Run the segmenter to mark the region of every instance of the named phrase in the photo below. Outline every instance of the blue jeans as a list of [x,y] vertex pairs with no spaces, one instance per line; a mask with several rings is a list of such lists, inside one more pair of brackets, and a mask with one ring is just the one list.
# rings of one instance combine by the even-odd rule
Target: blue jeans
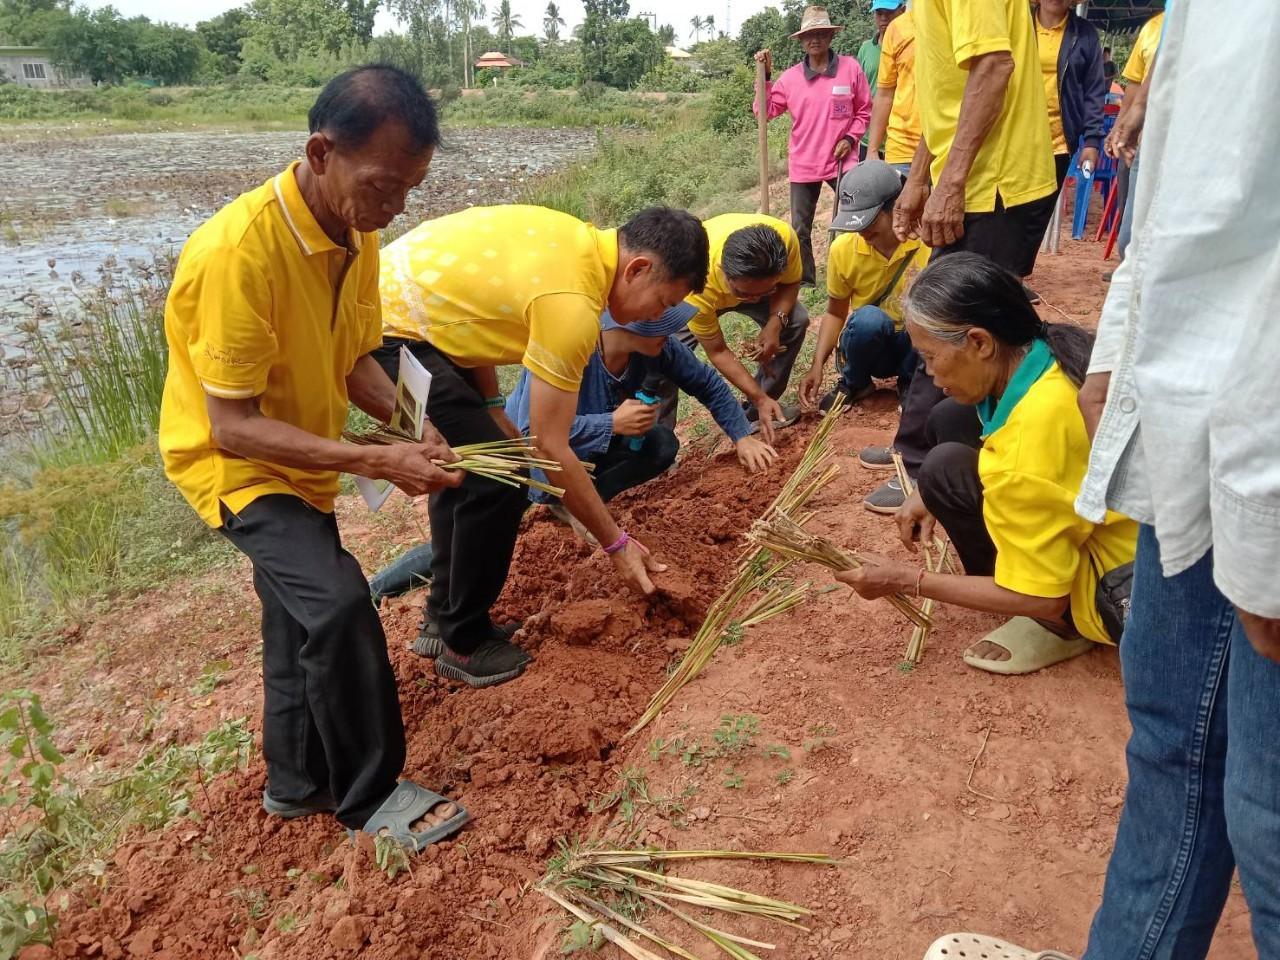
[[1261,960],[1280,958],[1280,683],[1280,665],[1257,654],[1243,632],[1231,604],[1213,584],[1212,553],[1178,576],[1166,579],[1161,574],[1158,544],[1152,528],[1144,526],[1140,533],[1130,613],[1120,651],[1127,707],[1133,729],[1127,750],[1129,782],[1101,905],[1093,920],[1084,960],[1198,960],[1206,955],[1237,867],[1251,913],[1254,941]]
[[916,357],[906,332],[895,330],[894,320],[884,311],[877,306],[864,306],[852,311],[838,340],[837,368],[843,383],[851,391],[855,392],[869,385],[873,377],[883,378],[897,375],[899,395],[905,393],[915,369]]

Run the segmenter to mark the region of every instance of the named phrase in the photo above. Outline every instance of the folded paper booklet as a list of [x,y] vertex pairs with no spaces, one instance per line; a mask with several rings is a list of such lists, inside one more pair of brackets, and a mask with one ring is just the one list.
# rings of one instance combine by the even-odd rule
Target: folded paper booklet
[[[403,344],[399,356],[399,373],[396,388],[396,401],[389,426],[394,431],[412,435],[421,441],[423,433],[428,398],[432,376]],[[357,488],[372,511],[378,511],[394,489],[394,484],[386,480],[376,480],[357,476],[356,481]]]

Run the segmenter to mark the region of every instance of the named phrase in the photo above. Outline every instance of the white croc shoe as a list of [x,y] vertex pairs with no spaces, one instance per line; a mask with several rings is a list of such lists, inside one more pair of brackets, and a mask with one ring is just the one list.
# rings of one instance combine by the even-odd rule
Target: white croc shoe
[[968,932],[949,934],[934,941],[923,960],[1075,960],[1067,954],[1051,950],[1036,952],[1014,945],[1005,940]]

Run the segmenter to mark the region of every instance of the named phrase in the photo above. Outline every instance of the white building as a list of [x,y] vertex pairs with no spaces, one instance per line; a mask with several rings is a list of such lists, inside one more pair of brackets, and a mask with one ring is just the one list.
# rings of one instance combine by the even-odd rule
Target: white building
[[52,62],[50,50],[44,48],[23,46],[0,46],[0,75],[20,85],[35,88],[48,89],[89,86],[90,78],[68,76]]

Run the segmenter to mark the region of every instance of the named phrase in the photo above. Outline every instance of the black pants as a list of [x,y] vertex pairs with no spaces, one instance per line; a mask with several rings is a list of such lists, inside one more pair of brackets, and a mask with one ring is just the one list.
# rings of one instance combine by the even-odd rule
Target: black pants
[[255,589],[262,603],[264,699],[263,740],[270,796],[281,801],[301,801],[324,789],[330,791],[338,804],[337,819],[349,828],[360,829],[394,789],[405,762],[405,739],[395,680],[387,654],[384,632],[358,561],[342,547],[335,518],[292,495],[274,494],[260,497],[235,516],[224,507],[222,533],[252,561]]
[[[810,322],[810,316],[804,304],[798,301],[793,310],[784,323],[780,336],[780,348],[778,353],[766,363],[758,364],[755,379],[765,394],[774,399],[780,398],[787,388]],[[658,389],[662,402],[660,406],[658,423],[673,429],[676,422],[679,391],[673,383],[667,381]],[[763,330],[769,319],[769,301],[765,299],[755,303],[743,303],[728,310],[719,311],[719,316],[732,312],[740,313],[750,318]],[[686,327],[674,336],[695,352],[699,344],[695,335]],[[754,412],[754,406],[744,400],[743,408]]]
[[824,183],[838,194],[838,181],[834,178],[830,180],[800,183],[790,182],[790,205],[791,223],[798,236],[800,247],[803,270],[802,283],[810,285],[815,284],[816,268],[812,245],[812,229],[817,205]]
[[930,447],[919,472],[917,483],[924,504],[945,530],[956,550],[968,575],[989,576],[994,573],[996,550],[983,519],[983,488],[978,470],[980,422],[974,407],[960,404],[952,399],[945,399],[929,414],[926,431]]
[[[641,438],[619,436],[614,438],[605,454],[595,461],[594,484],[602,500],[607,502],[626,490],[636,487],[660,475],[674,463],[679,450],[680,443],[672,429],[657,423]],[[642,440],[639,450],[631,449],[632,439]]]
[[[1029,245],[1033,255],[1040,241],[1030,242],[1028,223],[1031,218],[1043,216],[1045,206],[1051,213],[1055,199],[1051,196],[1007,209],[997,200],[997,209],[991,212],[966,214],[964,220],[964,235],[956,244],[934,249],[933,258],[964,251],[982,254],[1016,274],[1027,261]],[[925,370],[923,361],[919,361],[907,393],[903,399],[900,423],[892,446],[902,457],[909,474],[916,477],[928,449],[926,427],[930,412],[945,396]]]
[[[495,634],[489,612],[506,583],[521,517],[529,502],[524,489],[469,474],[458,488],[446,488],[430,496],[429,512],[433,550],[432,582],[427,604],[427,616],[439,624],[443,642],[456,653],[469,654]],[[475,388],[470,372],[458,366],[429,343],[389,339],[372,355],[394,381],[398,376],[399,348],[403,343],[433,376],[426,414],[451,446],[506,439]]]
[[[1026,250],[1027,259],[1018,273],[1021,277],[1030,276],[1033,272],[1038,254],[1062,190],[1071,161],[1071,154],[1056,154],[1055,160],[1057,188],[1052,197],[1053,202],[1042,206],[1037,206],[1035,211],[1027,217],[1028,243]],[[1082,188],[1077,184],[1077,190]]]

